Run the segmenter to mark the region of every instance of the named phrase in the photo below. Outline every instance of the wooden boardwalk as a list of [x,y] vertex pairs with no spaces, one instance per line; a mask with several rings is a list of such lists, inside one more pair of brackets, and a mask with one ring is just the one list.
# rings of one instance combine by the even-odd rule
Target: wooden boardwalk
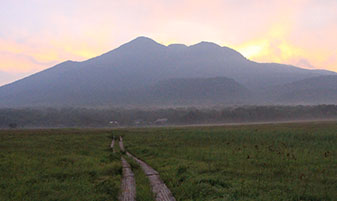
[[[165,184],[160,178],[160,177],[159,173],[143,161],[137,158],[128,152],[126,152],[127,155],[135,160],[141,167],[148,178],[150,182],[152,190],[155,195],[155,200],[158,201],[176,201],[171,192]],[[122,151],[125,151],[122,137],[120,137],[120,139],[119,144]]]
[[135,201],[136,199],[136,185],[134,175],[132,171],[130,166],[126,160],[122,157],[121,160],[122,160],[123,176],[121,192],[119,199],[119,201]]
[[[135,201],[136,199],[136,185],[134,175],[129,164],[128,163],[122,156],[121,158],[123,174],[122,182],[121,187],[121,192],[119,197],[119,201]],[[111,143],[110,147],[115,153],[114,146],[115,142],[114,137]],[[121,142],[120,140],[120,144],[121,146]]]
[[119,142],[120,150],[123,152],[125,152],[125,149],[123,143],[123,139],[120,135]]
[[110,147],[113,151],[114,152],[115,152],[114,147],[115,141],[113,137]]
[[127,155],[134,159],[141,167],[148,178],[150,182],[153,193],[154,192],[156,201],[176,201],[176,200],[169,189],[161,179],[159,173],[147,164],[141,160],[140,160],[128,152],[127,151]]

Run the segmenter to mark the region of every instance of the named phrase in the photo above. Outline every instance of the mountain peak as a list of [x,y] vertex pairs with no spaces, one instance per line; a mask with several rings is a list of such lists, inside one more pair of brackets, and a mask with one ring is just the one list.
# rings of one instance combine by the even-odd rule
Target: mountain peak
[[195,47],[210,48],[220,48],[222,47],[217,44],[212,42],[203,41],[201,42],[196,44],[189,47]]
[[167,46],[170,48],[184,48],[189,47],[184,44],[171,44]]
[[131,41],[132,42],[137,42],[135,41],[140,42],[155,42],[156,43],[154,40],[148,37],[142,36],[140,36]]
[[195,51],[203,54],[218,55],[218,56],[221,55],[225,57],[226,57],[227,61],[229,59],[233,59],[240,60],[245,59],[240,53],[230,48],[226,47],[222,47],[216,43],[203,41],[201,42],[196,44],[189,47]]
[[138,37],[126,44],[134,44],[141,45],[154,44],[159,45],[163,46],[162,45],[158,43],[154,40],[150,38],[143,36],[139,36],[141,37]]
[[140,36],[121,46],[122,47],[128,47],[140,49],[146,48],[144,49],[150,48],[155,46],[160,47],[166,47],[163,45],[158,43],[152,39],[144,36]]

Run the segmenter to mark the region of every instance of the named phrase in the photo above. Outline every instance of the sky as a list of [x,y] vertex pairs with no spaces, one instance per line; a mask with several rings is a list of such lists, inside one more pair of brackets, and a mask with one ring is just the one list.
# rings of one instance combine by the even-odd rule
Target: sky
[[188,45],[192,45],[202,41],[212,42],[235,49],[251,60],[259,62],[274,62],[294,65],[310,69],[324,69],[337,71],[337,0],[190,0],[0,0],[0,85],[8,83],[45,69],[66,60],[82,61],[109,51],[139,36],[149,37],[162,44],[182,43]]

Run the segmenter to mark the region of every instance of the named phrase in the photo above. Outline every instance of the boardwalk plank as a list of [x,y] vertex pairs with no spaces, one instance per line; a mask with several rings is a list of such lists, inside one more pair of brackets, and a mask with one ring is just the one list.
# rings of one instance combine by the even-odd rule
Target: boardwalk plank
[[130,166],[124,158],[122,156],[121,160],[122,160],[123,173],[122,188],[122,192],[119,198],[119,201],[135,201],[136,199],[136,185],[134,175],[132,171]]
[[125,149],[123,143],[123,139],[120,135],[119,143],[120,149],[122,152],[125,152]]
[[[143,161],[137,158],[128,152],[126,152],[127,155],[135,160],[141,167],[144,172],[148,178],[150,182],[153,193],[154,192],[156,201],[176,201],[176,200],[169,189],[161,179],[159,173],[150,166]],[[120,144],[121,150],[125,151],[122,137],[120,137],[119,146]]]
[[114,147],[115,141],[113,137],[110,147],[113,151],[114,152],[115,152]]

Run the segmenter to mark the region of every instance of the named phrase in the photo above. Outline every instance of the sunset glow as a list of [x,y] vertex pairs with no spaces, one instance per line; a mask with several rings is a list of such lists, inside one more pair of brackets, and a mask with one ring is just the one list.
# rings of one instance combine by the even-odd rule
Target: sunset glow
[[[173,43],[181,43],[190,45],[203,41],[209,41],[235,49],[251,60],[259,62],[276,62],[295,65],[305,68],[337,71],[337,0],[320,1],[312,0],[288,0],[284,1],[270,0],[235,1],[231,0],[196,1],[190,0],[177,1],[153,0],[142,1],[138,0],[108,1],[73,0],[69,1],[14,0],[2,2],[0,9],[0,85],[13,81],[25,75],[31,74],[47,68],[66,60],[82,61],[109,51],[141,35],[146,36],[166,45]],[[5,72],[7,77],[2,76],[1,72]]]

